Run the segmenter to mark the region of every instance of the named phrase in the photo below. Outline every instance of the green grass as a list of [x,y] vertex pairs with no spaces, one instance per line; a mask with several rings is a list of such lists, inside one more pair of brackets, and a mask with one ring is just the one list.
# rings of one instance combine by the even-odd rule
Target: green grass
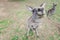
[[27,34],[26,34],[22,36],[22,40],[28,40]]
[[9,0],[7,1],[16,2],[23,2],[27,0]]
[[29,31],[30,36],[33,36],[34,34],[32,30]]
[[4,29],[9,25],[9,21],[7,20],[1,20],[0,23],[0,31]]
[[[36,5],[39,4],[40,5],[40,3],[37,0],[8,0],[12,2],[15,2],[18,1],[18,2],[22,2],[20,5],[22,5],[22,8],[20,9],[20,11],[18,11],[16,10],[14,11],[14,10],[11,11],[15,12],[15,13],[18,19],[20,19],[19,22],[22,19],[24,20],[24,18],[27,19],[28,16],[31,16],[32,14],[31,12],[28,11],[26,11],[27,10],[27,8],[25,10],[21,10],[22,9],[23,9],[25,4],[28,4],[28,5]],[[50,5],[50,3],[52,3],[52,2],[57,2],[59,4],[57,5],[56,11],[54,15],[50,17],[52,20],[56,22],[60,22],[60,16],[57,15],[60,15],[60,0],[43,0],[41,2],[46,1],[48,3],[46,9],[48,9],[51,8],[52,4]],[[16,26],[17,28],[16,29],[13,29],[15,33],[16,32],[16,33],[20,33],[19,36],[18,35],[10,36],[11,37],[11,40],[19,40],[20,37],[22,40],[29,40],[27,36],[27,33],[26,34],[24,33],[25,31],[24,29],[20,29],[20,27],[23,27],[19,25],[19,26],[18,25]],[[15,21],[15,19],[14,20],[11,20],[11,19],[7,18],[8,19],[2,20],[0,21],[0,35],[3,32],[1,30],[3,30],[4,31],[4,29],[5,29],[14,23],[16,22],[17,23],[20,24],[17,22],[17,20]],[[54,35],[50,35],[48,37],[49,40],[54,40],[57,39],[57,40],[60,40],[60,35],[57,32]],[[34,36],[34,33],[31,30],[29,31],[29,35],[31,37]],[[41,37],[41,39],[43,39],[45,40],[44,37]],[[27,1],[24,5],[23,2]],[[27,2],[30,2],[30,3]],[[29,4],[32,3],[32,4]],[[12,28],[13,26],[11,27]],[[7,40],[7,38],[6,39]],[[21,6],[20,6],[21,7]],[[13,8],[12,8],[13,9]],[[12,18],[12,17],[11,17]],[[49,29],[48,29],[49,30]],[[8,32],[7,32],[8,33]],[[12,33],[11,33],[12,34]],[[44,36],[44,35],[43,35]],[[4,38],[3,38],[4,39]],[[10,39],[9,39],[10,40]],[[32,40],[32,39],[31,39]]]
[[[29,40],[27,34],[28,33],[24,34],[22,37],[22,40]],[[34,35],[34,34],[31,29],[29,32],[29,35],[30,37]]]
[[56,32],[55,31],[54,35],[49,35],[48,40],[60,40],[60,35]]
[[5,20],[0,20],[0,34],[4,33],[4,30],[10,26],[14,21],[13,21],[9,19],[3,19]]
[[14,36],[13,36],[11,40],[18,40],[19,37],[16,35]]
[[18,11],[20,12],[16,12],[17,17],[20,19],[22,19],[26,17],[26,15],[31,16],[33,14],[31,12],[23,11]]
[[2,25],[7,26],[8,24],[8,20],[2,20],[1,22],[0,20],[0,25]]
[[54,36],[49,36],[49,40],[54,40]]
[[60,36],[56,31],[54,35],[56,37],[54,38],[60,39]]
[[7,27],[12,23],[13,23],[13,21],[9,19],[4,19],[6,20],[1,20],[0,23],[0,30],[1,30]]

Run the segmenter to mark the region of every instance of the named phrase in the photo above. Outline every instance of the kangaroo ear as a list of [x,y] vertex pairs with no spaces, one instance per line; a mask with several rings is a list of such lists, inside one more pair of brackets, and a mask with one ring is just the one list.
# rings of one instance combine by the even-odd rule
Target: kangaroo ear
[[56,2],[55,4],[54,2],[53,5],[57,6]]
[[43,3],[39,6],[43,8],[44,8],[46,4],[47,3]]
[[33,7],[29,6],[27,6],[28,10],[32,11],[33,9]]

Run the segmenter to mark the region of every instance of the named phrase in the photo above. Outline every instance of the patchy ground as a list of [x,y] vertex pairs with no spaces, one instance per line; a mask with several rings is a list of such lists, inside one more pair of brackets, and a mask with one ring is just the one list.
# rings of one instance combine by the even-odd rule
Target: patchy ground
[[[28,18],[31,16],[31,12],[28,11],[26,6],[24,5],[29,5],[35,7],[35,6],[39,6],[41,3],[45,1],[47,3],[48,3],[46,6],[47,11],[51,6],[53,1],[54,2],[58,4],[56,10],[55,14],[54,15],[49,18],[51,19],[49,19],[46,17],[42,19],[42,23],[43,24],[39,25],[38,32],[39,30],[39,34],[40,38],[39,36],[38,40],[60,40],[60,31],[59,33],[60,29],[60,13],[59,15],[60,11],[59,12],[60,8],[60,6],[59,8],[60,4],[59,6],[60,1],[52,0],[42,0],[44,1],[40,0],[36,1],[37,0],[30,1],[32,0],[18,2],[13,2],[5,0],[6,1],[0,0],[0,40],[28,40],[26,37],[25,32],[26,34],[26,26],[27,22],[26,24]],[[35,36],[31,36],[29,40],[37,40],[33,37]]]

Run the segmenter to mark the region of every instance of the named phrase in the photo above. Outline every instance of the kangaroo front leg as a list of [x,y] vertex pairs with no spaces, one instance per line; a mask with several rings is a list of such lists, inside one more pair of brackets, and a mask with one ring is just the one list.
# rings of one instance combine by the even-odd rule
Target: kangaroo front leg
[[35,33],[38,38],[39,37],[38,30],[36,28]]
[[27,32],[27,36],[29,36],[29,34],[30,28],[28,28]]

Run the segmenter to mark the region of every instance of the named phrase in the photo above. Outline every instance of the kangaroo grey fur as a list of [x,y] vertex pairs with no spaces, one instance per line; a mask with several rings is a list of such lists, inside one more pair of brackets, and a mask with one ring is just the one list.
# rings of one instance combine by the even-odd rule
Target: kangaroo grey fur
[[50,16],[54,14],[57,4],[53,3],[53,4],[52,8],[47,11],[47,16]]
[[35,32],[37,37],[38,36],[39,36],[37,29],[39,25],[39,24],[41,21],[40,22],[41,18],[43,18],[45,14],[45,3],[41,4],[41,6],[36,8],[34,8],[30,6],[28,6],[29,10],[32,12],[32,16],[28,19],[28,32],[27,30],[29,36],[29,34],[30,29],[34,32]]

